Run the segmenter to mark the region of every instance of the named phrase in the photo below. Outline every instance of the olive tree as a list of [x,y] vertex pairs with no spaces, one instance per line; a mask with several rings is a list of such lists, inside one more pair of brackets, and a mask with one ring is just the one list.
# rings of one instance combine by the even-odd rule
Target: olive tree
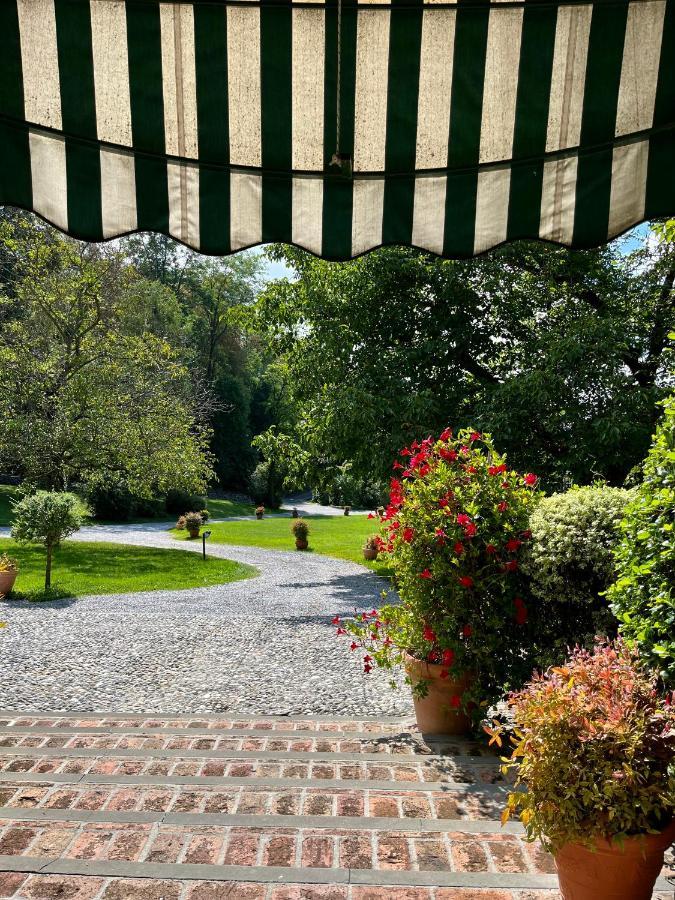
[[88,512],[87,508],[77,496],[69,492],[37,491],[16,503],[14,507],[14,522],[12,528],[12,536],[18,543],[35,543],[42,544],[46,550],[45,591],[51,588],[51,575],[53,552],[65,538],[79,530]]

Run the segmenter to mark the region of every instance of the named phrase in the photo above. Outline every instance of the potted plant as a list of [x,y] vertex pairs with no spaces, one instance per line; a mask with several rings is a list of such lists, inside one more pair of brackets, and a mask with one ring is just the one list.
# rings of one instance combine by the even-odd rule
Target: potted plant
[[206,524],[209,520],[210,514],[208,509],[204,508],[204,509],[200,510],[200,515],[202,519],[202,524]]
[[371,561],[377,558],[382,541],[379,535],[372,535],[367,537],[362,548],[364,559]]
[[501,696],[507,683],[522,683],[533,668],[527,651],[532,645],[519,568],[519,553],[529,537],[528,524],[529,511],[538,498],[536,475],[521,475],[508,468],[504,458],[496,452],[489,437],[467,428],[454,437],[448,428],[435,440],[430,437],[403,449],[393,466],[400,476],[391,479],[390,503],[380,518],[382,533],[380,551],[388,556],[402,603],[389,604],[376,611],[339,624],[338,633],[352,635],[352,649],[364,651],[364,671],[369,672],[375,664],[387,669],[402,665],[412,690],[418,725],[423,732],[434,734],[462,733],[470,729],[469,715],[478,717],[480,706]]
[[351,510],[351,506],[345,506],[344,509],[344,514],[345,516],[349,516]]
[[10,594],[13,588],[18,572],[18,564],[16,560],[10,557],[5,552],[0,555],[0,597],[4,598]]
[[[636,652],[620,641],[614,643],[598,642],[593,652],[577,648],[566,663],[534,678],[523,690],[510,696],[509,704],[514,722],[513,750],[503,769],[516,769],[516,786],[523,789],[511,793],[501,821],[518,812],[530,840],[538,839],[554,854],[563,900],[649,900],[667,848],[675,839],[675,707],[659,693],[656,677],[646,669]],[[501,728],[486,729],[494,742],[501,743]]]
[[190,512],[185,515],[185,527],[187,530],[191,539],[195,539],[199,537],[201,527],[203,523],[202,517],[199,512]]
[[297,507],[294,507],[293,506],[291,516],[292,514],[292,518],[296,519],[299,518],[299,513]]
[[175,530],[185,530],[186,526],[186,519],[185,515],[180,515],[175,525]]
[[255,510],[255,515],[258,520],[262,520],[264,516],[265,511],[265,507],[263,505],[259,505]]
[[299,550],[306,550],[308,547],[308,542],[307,538],[309,533],[309,525],[304,519],[300,518],[293,522],[291,529],[292,532],[295,537],[296,548]]

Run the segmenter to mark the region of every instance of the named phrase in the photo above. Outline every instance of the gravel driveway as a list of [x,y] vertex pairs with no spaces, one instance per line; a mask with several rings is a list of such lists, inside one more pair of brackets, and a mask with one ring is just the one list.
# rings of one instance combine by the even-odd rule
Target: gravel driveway
[[[318,555],[211,544],[208,553],[256,566],[261,574],[256,578],[205,588],[90,597],[40,604],[7,601],[0,604],[0,616],[9,625],[0,635],[0,685],[3,707],[22,709],[187,713],[230,712],[281,714],[308,713],[390,715],[407,714],[411,709],[408,691],[392,691],[383,672],[362,675],[359,658],[349,652],[347,639],[336,638],[331,616],[372,608],[379,603],[385,581],[357,564]],[[106,541],[173,549],[177,553],[199,551],[202,546],[178,544],[159,525],[142,526],[96,526],[81,530],[77,540]]]

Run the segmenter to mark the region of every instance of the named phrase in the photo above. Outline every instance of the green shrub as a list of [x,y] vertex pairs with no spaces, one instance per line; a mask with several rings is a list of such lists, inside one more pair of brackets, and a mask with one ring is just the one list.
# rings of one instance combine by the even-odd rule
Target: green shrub
[[249,488],[252,499],[257,504],[263,504],[276,510],[282,503],[282,480],[276,474],[272,465],[269,460],[264,460],[257,465],[250,477]]
[[320,490],[314,492],[314,499],[325,505],[348,506],[357,509],[374,509],[386,501],[387,492],[385,484],[377,480],[363,478],[356,475],[350,470],[349,464],[345,464],[335,469],[333,476],[325,480]]
[[94,486],[87,493],[87,500],[95,518],[104,520],[124,522],[136,517],[145,518],[158,518],[164,515],[166,511],[164,500],[160,499],[139,497],[130,492],[126,486],[111,484]]
[[172,489],[167,492],[165,499],[165,508],[168,513],[173,514],[182,515],[189,511],[205,508],[207,500],[203,495],[197,495],[181,489]]
[[300,518],[292,522],[291,529],[294,536],[297,540],[307,540],[310,528],[308,524],[304,519]]
[[58,548],[62,540],[79,530],[89,511],[78,496],[67,492],[38,491],[26,496],[14,505],[14,518],[11,535],[18,543],[39,543],[46,547],[45,591],[51,588],[51,575],[53,550]]
[[665,415],[658,428],[644,466],[644,477],[634,499],[627,508],[625,517],[621,525],[622,539],[616,550],[617,579],[608,592],[612,607],[619,620],[621,632],[630,640],[638,642],[641,652],[657,669],[668,684],[675,687],[675,395],[664,403]]

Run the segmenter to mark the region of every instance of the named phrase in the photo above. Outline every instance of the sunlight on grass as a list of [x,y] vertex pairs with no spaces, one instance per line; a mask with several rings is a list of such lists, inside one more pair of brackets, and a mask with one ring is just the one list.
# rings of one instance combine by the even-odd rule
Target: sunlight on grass
[[[75,596],[200,587],[226,583],[258,575],[256,568],[228,560],[210,557],[204,562],[200,555],[179,551],[127,546],[104,543],[79,543],[67,540],[55,554],[53,580],[55,596]],[[19,573],[13,595],[24,595],[29,599],[40,599],[43,593],[45,554],[42,548],[30,546],[18,546],[10,539],[0,539],[0,553],[6,552],[19,561]]]
[[[363,516],[315,516],[306,518],[310,526],[309,542],[310,551],[359,563],[382,575],[389,574],[387,562],[378,560],[371,562],[363,560],[362,548],[365,538],[369,535],[377,532],[378,523]],[[208,541],[217,543],[259,547],[278,550],[295,551],[294,538],[290,531],[293,519],[284,517],[217,523],[206,525],[212,534]],[[173,530],[172,534],[179,540],[189,540],[186,532]]]

